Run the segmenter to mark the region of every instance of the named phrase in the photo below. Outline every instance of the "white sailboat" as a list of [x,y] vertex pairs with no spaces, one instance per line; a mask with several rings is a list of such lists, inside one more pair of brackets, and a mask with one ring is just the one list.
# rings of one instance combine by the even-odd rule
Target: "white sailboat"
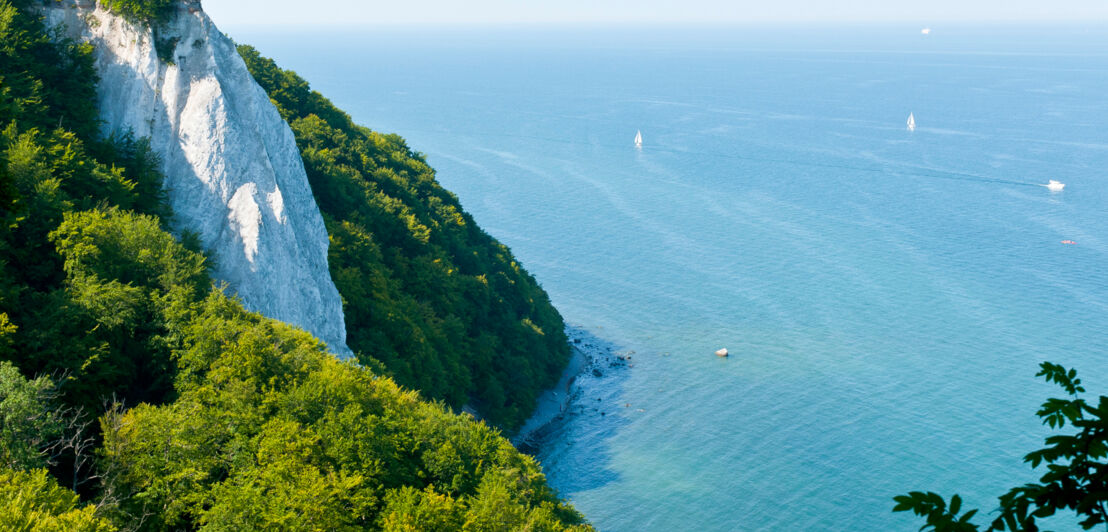
[[635,146],[638,150],[642,148],[643,142],[641,131],[637,131],[634,141]]
[[1042,185],[1052,192],[1060,192],[1064,190],[1065,184],[1055,180],[1049,180],[1048,184]]
[[907,121],[907,127],[908,131],[915,131],[916,127],[916,122],[914,117],[914,113],[910,113],[910,114]]

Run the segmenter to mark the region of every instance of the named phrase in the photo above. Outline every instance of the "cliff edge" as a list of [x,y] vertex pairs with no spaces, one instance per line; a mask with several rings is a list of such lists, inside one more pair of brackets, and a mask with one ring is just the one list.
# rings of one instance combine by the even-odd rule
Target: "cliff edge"
[[233,42],[216,28],[197,1],[182,1],[168,20],[154,28],[130,22],[90,0],[66,0],[42,9],[48,27],[60,27],[63,35],[95,47],[96,67],[101,79],[97,96],[104,132],[149,137],[152,149],[160,155],[168,198],[175,214],[174,229],[197,232],[204,246],[215,253],[214,279],[226,282],[248,309],[300,327],[323,339],[334,353],[348,357],[342,301],[329,272],[327,257],[329,242],[323,219],[311,190],[292,131],[247,69]]

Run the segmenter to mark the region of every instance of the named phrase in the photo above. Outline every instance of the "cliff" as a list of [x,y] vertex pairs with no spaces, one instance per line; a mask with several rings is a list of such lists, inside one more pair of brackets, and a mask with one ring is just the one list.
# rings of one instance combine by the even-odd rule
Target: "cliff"
[[[175,22],[147,34],[87,6],[60,7],[52,0],[0,0],[0,291],[0,419],[10,419],[0,434],[0,522],[22,529],[106,530],[217,529],[240,530],[360,530],[496,528],[586,532],[592,528],[547,486],[537,461],[516,451],[495,429],[426,401],[373,368],[337,360],[319,340],[302,330],[249,311],[212,285],[209,265],[195,239],[171,236],[162,166],[176,179],[173,201],[186,212],[190,202],[213,205],[214,242],[229,232],[245,269],[282,249],[264,241],[272,227],[300,223],[305,215],[294,210],[288,158],[264,152],[254,160],[235,159],[233,141],[256,151],[284,150],[278,128],[262,98],[230,93],[258,88],[241,80],[223,39],[207,32],[199,12],[176,11],[178,0],[117,0],[116,7],[135,20],[176,14]],[[160,56],[181,51],[172,38],[221,41],[199,58],[210,65],[190,73],[190,57],[178,55],[173,69],[153,62],[147,42],[171,34]],[[145,140],[100,137],[102,109],[110,132],[127,125],[157,142],[158,158]],[[338,269],[346,295],[382,284],[349,269]],[[331,246],[332,268],[346,260],[361,266],[365,255],[349,255],[338,234]],[[45,4],[52,23],[67,22],[70,33],[95,44],[79,44],[42,25]],[[221,143],[206,153],[225,162],[196,163],[199,136]],[[147,127],[120,105],[129,99],[150,113]],[[379,223],[395,220],[404,228],[420,228],[413,217],[386,213]],[[350,188],[334,190],[311,183],[315,192],[359,200]],[[250,285],[249,279],[238,286],[262,290],[263,298],[276,298],[284,287]],[[200,216],[177,221],[178,226],[204,227],[203,210]],[[320,241],[287,239],[283,248],[310,247]],[[209,121],[189,110],[197,106],[213,110]],[[412,249],[388,249],[402,261]],[[104,24],[117,24],[112,33],[95,35]],[[368,234],[357,249],[373,251]],[[261,174],[248,180],[234,177],[245,171]],[[178,191],[191,186],[201,190],[190,197]],[[367,300],[379,300],[381,292],[366,290]],[[180,17],[194,17],[199,25],[181,24]],[[432,240],[435,230],[411,233]],[[252,119],[263,129],[246,134]],[[447,290],[465,302],[470,294]],[[270,201],[278,190],[286,204]],[[288,274],[272,283],[296,282]],[[176,143],[166,129],[182,134]]]
[[352,118],[310,87],[309,82],[245,45],[238,50],[257,81],[263,87],[292,128],[332,241],[329,258],[332,277],[343,297],[349,344],[363,363],[395,378],[399,383],[458,409],[469,404],[489,422],[511,431],[533,411],[538,394],[556,383],[570,356],[563,320],[536,279],[517,261],[508,248],[483,231],[452,194],[438,183],[434,169],[398,135],[380,133],[355,124]]
[[97,96],[104,132],[150,138],[151,148],[160,156],[176,231],[194,231],[215,257],[213,276],[241,298],[245,306],[266,316],[304,328],[327,343],[333,352],[348,356],[342,302],[328,270],[328,234],[307,179],[294,136],[266,94],[250,74],[232,42],[216,28],[196,2],[181,2],[172,16],[154,29],[134,24],[92,2],[66,0],[42,8],[48,27],[60,26],[67,37],[92,44],[100,82]]

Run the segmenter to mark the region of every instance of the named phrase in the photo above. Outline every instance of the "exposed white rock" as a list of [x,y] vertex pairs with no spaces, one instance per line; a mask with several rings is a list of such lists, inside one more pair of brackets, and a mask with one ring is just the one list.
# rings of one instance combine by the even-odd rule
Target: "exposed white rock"
[[[66,36],[91,43],[96,49],[96,66],[101,78],[98,99],[106,132],[132,132],[138,137],[149,137],[153,149],[162,157],[166,185],[178,228],[198,232],[204,245],[216,253],[215,279],[227,282],[249,309],[308,330],[327,343],[336,354],[348,355],[341,299],[331,279],[327,261],[328,237],[291,131],[260,86],[253,79],[231,41],[215,27],[196,1],[182,0],[175,17],[155,31],[132,24],[89,0],[66,0],[42,9],[48,26],[62,25]],[[154,39],[173,43],[173,66],[158,59]]]

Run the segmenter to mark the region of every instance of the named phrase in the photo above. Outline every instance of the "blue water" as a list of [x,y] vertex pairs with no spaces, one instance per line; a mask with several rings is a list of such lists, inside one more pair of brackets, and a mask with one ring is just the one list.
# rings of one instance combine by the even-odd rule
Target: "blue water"
[[[1108,73],[1108,28],[958,27],[921,37],[916,27],[648,29],[524,29],[313,31],[291,36],[257,30],[230,32],[304,76],[363,125],[404,135],[485,229],[508,245],[542,283],[569,323],[632,356],[632,367],[582,379],[573,415],[552,433],[539,454],[552,484],[603,531],[735,530],[916,530],[920,522],[891,512],[891,496],[913,489],[958,493],[987,512],[1006,488],[1038,477],[1020,459],[1047,434],[1033,413],[1044,398],[1059,391],[1033,378],[1040,360],[1077,366],[1091,391],[1108,391],[1108,267]],[[1068,184],[1056,195],[1037,185],[1052,178]],[[910,134],[903,124],[912,111],[920,127]],[[637,129],[646,139],[641,152],[631,145]],[[712,355],[722,346],[734,353],[727,361]]]

